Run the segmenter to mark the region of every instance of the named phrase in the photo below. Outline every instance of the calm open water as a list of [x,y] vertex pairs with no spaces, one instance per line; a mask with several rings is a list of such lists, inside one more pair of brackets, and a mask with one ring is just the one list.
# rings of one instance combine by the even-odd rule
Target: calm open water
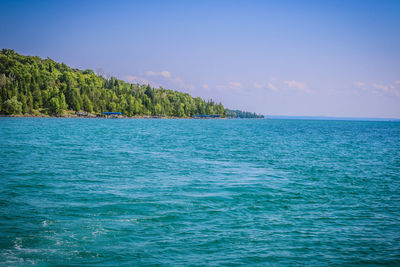
[[283,120],[140,120],[0,118],[0,265],[90,265],[94,266],[137,265],[273,265],[400,265],[400,123],[388,122],[317,121]]

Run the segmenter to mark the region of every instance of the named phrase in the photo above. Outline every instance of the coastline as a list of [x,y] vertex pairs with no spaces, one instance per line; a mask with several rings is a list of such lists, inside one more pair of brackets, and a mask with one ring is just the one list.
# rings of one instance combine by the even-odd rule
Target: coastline
[[0,118],[51,118],[80,119],[192,119],[201,120],[230,119],[235,119],[233,118],[204,118],[182,117],[176,117],[166,116],[162,117],[144,116],[133,116],[131,117],[123,116],[116,118],[110,118],[93,116],[89,116],[67,115],[56,116],[46,115],[30,115],[32,114],[26,115],[6,115],[0,114]]

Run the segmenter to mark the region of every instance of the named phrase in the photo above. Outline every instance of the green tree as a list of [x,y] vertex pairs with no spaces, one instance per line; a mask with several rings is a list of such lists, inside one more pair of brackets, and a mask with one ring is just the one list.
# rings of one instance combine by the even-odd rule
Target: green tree
[[22,106],[22,113],[24,114],[28,113],[27,97],[21,92],[19,95],[18,101],[19,100],[21,102]]
[[7,83],[7,79],[4,73],[1,73],[0,76],[0,87],[5,87]]
[[178,107],[177,114],[178,117],[184,117],[185,115],[184,104],[182,103],[180,103]]
[[154,92],[152,88],[151,89],[150,85],[148,85],[147,84],[145,93],[153,102],[154,98]]
[[12,115],[21,114],[22,110],[22,103],[18,101],[17,97],[15,96],[12,97],[12,98],[6,101],[5,100],[4,106],[4,110],[6,114]]
[[35,109],[37,109],[41,107],[42,107],[43,103],[41,93],[39,89],[35,89],[33,92],[33,105]]
[[162,107],[160,103],[158,103],[155,108],[155,115],[159,115],[163,114],[163,111]]
[[28,113],[32,113],[33,109],[33,103],[34,103],[32,94],[30,93],[32,92],[28,92],[27,99],[27,105]]
[[68,106],[66,103],[65,95],[62,93],[61,92],[59,99],[60,108],[63,110],[65,110],[69,107]]
[[83,107],[82,105],[83,110],[89,112],[93,112],[93,106],[90,100],[87,95],[84,95],[83,100]]
[[56,97],[54,97],[50,99],[49,104],[49,112],[52,114],[57,115],[61,115],[62,111],[59,101],[60,100]]

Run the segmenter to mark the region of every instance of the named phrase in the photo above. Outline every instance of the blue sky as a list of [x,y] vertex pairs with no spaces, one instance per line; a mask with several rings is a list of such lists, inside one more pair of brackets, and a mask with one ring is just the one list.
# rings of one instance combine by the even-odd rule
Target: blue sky
[[251,111],[263,114],[368,117],[400,117],[400,1],[286,1],[277,1],[2,1],[0,12],[0,47],[13,49],[22,54],[48,57],[78,68],[102,69],[106,73],[131,82],[148,83],[156,86],[188,92],[193,95],[222,102],[226,107]]

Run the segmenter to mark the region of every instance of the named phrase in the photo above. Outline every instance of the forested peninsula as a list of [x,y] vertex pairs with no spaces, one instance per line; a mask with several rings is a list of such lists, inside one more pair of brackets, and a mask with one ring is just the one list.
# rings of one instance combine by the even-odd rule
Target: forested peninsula
[[82,112],[93,114],[102,114],[106,112],[121,112],[125,117],[146,116],[189,117],[202,114],[206,115],[219,114],[223,117],[246,117],[260,117],[254,113],[227,110],[221,103],[216,103],[211,100],[206,101],[198,97],[193,97],[189,94],[162,88],[153,88],[149,85],[133,84],[125,82],[114,77],[107,78],[102,75],[97,75],[91,70],[81,70],[72,68],[63,63],[58,63],[49,58],[45,59],[35,56],[27,56],[21,55],[10,49],[2,49],[0,53],[0,114],[7,115],[56,116],[66,116]]

